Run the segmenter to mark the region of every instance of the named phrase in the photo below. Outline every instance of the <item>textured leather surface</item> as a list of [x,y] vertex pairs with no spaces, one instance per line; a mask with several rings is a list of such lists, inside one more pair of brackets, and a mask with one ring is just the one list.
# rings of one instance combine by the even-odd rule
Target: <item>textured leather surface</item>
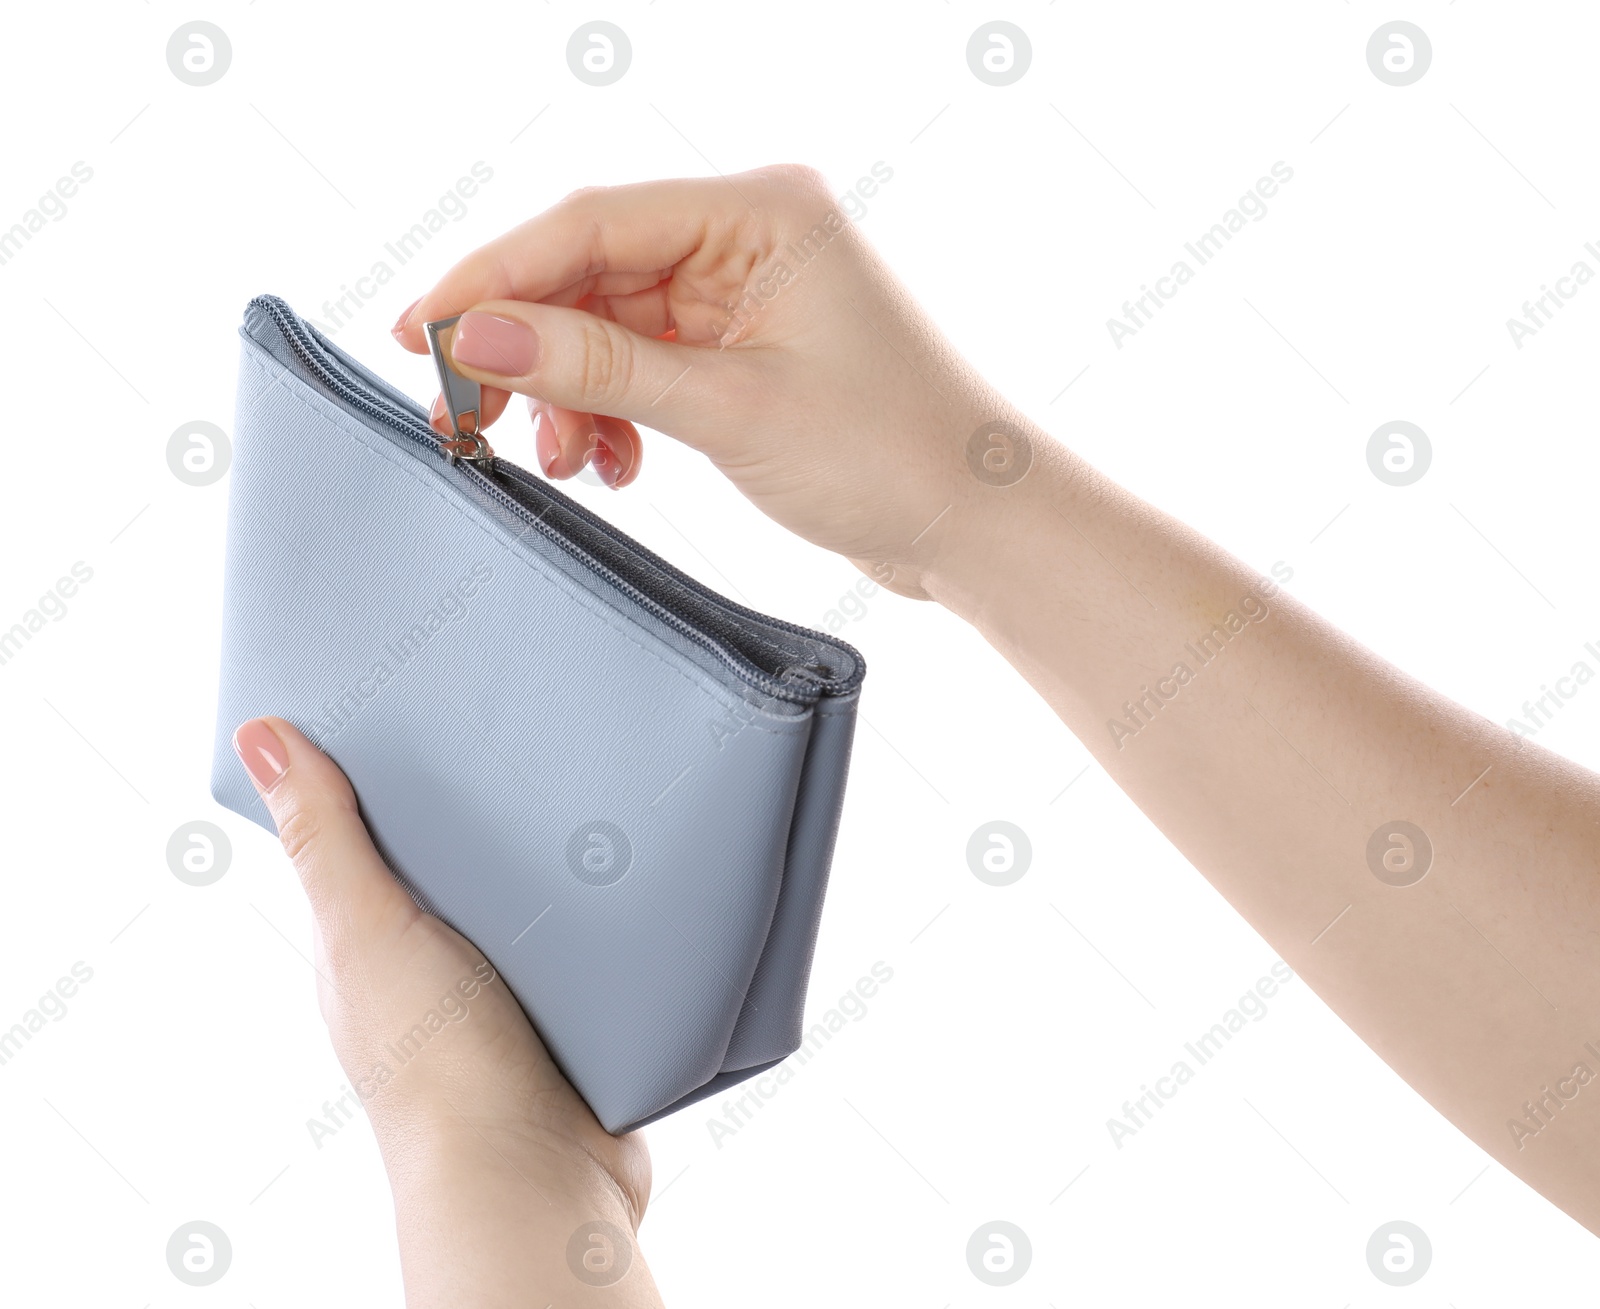
[[[275,830],[230,745],[236,725],[269,712],[293,721],[345,769],[380,852],[417,900],[476,943],[515,994],[557,1061],[608,1130],[620,1132],[753,1074],[799,1047],[803,1005],[847,772],[858,691],[797,703],[758,690],[704,648],[595,575],[443,460],[354,410],[299,364],[262,312],[251,310],[242,334],[212,793],[230,809]],[[843,667],[860,658],[850,648],[810,632],[800,642]],[[786,634],[772,629],[754,640],[783,643]]]

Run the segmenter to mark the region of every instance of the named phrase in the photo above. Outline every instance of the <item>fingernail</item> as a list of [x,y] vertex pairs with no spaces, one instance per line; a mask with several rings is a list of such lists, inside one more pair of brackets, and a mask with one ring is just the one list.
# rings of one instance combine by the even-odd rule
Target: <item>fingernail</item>
[[530,401],[530,407],[535,434],[536,454],[540,466],[547,477],[555,477],[554,466],[562,454],[553,418],[545,408],[536,408]]
[[605,442],[596,437],[591,457],[589,462],[602,482],[614,490],[624,471],[620,462]]
[[444,416],[446,411],[442,395],[436,396],[430,409],[430,424],[439,422]]
[[402,312],[392,328],[391,333],[398,337],[407,326],[413,313],[420,303],[422,297],[419,296]]
[[287,754],[279,738],[263,719],[253,719],[238,727],[233,739],[234,747],[256,785],[263,791],[270,790],[287,771]]
[[452,341],[452,354],[457,362],[503,376],[513,377],[528,375],[536,365],[539,357],[539,339],[530,327],[514,320],[483,312],[468,312],[459,319]]

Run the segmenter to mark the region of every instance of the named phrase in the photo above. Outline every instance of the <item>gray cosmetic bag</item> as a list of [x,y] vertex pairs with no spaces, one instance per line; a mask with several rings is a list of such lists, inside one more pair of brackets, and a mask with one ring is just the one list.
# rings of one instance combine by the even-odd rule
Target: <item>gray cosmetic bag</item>
[[276,831],[230,743],[236,726],[263,713],[286,717],[348,774],[379,852],[416,901],[474,942],[517,998],[557,1063],[610,1132],[629,1130],[761,1072],[795,1051],[846,779],[864,661],[849,645],[735,605],[687,576],[545,482],[489,452],[480,437],[446,442],[415,403],[344,353],[274,296],[251,301],[244,316],[229,507],[221,662],[212,792],[226,808]]

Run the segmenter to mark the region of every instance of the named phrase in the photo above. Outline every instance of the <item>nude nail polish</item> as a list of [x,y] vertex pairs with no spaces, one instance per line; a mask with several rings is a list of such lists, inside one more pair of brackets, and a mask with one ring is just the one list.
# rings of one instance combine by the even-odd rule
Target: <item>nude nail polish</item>
[[540,407],[536,408],[530,400],[530,409],[534,428],[536,457],[543,472],[549,478],[555,478],[554,468],[561,456],[561,450],[554,420],[546,408]]
[[596,474],[606,486],[615,489],[625,470],[609,446],[603,441],[595,437],[590,463]]
[[538,337],[531,327],[515,320],[481,311],[468,311],[460,316],[452,341],[452,355],[456,363],[502,376],[513,377],[528,375],[536,367],[540,352]]
[[392,335],[399,336],[407,326],[412,315],[422,300],[420,296],[402,311],[391,330]]
[[234,748],[258,788],[264,791],[269,790],[278,782],[287,770],[287,753],[277,735],[263,719],[253,719],[238,727],[233,739]]

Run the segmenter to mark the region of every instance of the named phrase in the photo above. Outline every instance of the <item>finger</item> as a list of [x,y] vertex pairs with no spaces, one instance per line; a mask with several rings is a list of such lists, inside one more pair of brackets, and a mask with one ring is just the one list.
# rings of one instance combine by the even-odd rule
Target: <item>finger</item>
[[395,336],[406,348],[420,354],[427,350],[422,323],[448,317],[487,300],[514,299],[538,302],[600,273],[643,274],[672,268],[700,247],[709,229],[723,226],[750,213],[749,206],[727,179],[715,178],[670,180],[582,190],[476,250],[457,263],[396,325]]
[[576,476],[587,463],[594,448],[592,415],[564,408],[530,397],[528,407],[534,430],[536,455],[541,469],[548,478],[563,480]]
[[[590,295],[578,306],[615,322],[633,332],[660,337],[672,331],[671,313],[664,286],[657,286],[633,294],[614,296]],[[480,410],[480,426],[486,428],[502,417],[510,398],[510,392],[491,386],[483,388]],[[455,436],[441,397],[435,397],[430,414],[430,424],[439,435]]]
[[672,277],[673,270],[669,269],[640,273],[622,273],[604,272],[587,276],[572,284],[542,297],[541,302],[566,307],[588,307],[588,301],[645,293],[658,288]]
[[619,489],[637,479],[642,460],[643,444],[635,425],[625,420],[602,415],[593,415],[593,423],[596,447],[590,459],[591,465],[602,481],[613,489]]
[[[486,428],[502,416],[510,400],[510,393],[502,389],[486,387],[482,389],[479,411],[481,428]],[[456,435],[446,410],[442,396],[436,396],[430,411],[429,420],[431,427],[442,436],[451,437]]]
[[752,366],[739,352],[713,351],[643,335],[581,310],[513,301],[488,301],[463,314],[449,344],[454,365],[463,375],[582,413],[601,413],[642,422],[694,443],[708,416],[718,408],[734,375]]
[[659,337],[677,326],[666,285],[660,285],[649,289],[624,296],[590,296],[577,306],[615,322],[633,332],[648,336]]
[[587,465],[592,464],[601,480],[609,485],[626,473],[636,474],[642,445],[632,424],[625,421],[566,409],[530,398],[528,408],[534,429],[536,453],[541,470],[552,479],[565,480],[577,475]]
[[421,912],[392,875],[375,848],[358,811],[356,796],[342,771],[294,727],[281,718],[269,717],[247,721],[235,733],[234,746],[277,826],[281,841],[299,874],[324,942],[330,947],[411,923]]
[[[641,272],[603,271],[586,278],[568,291],[577,290],[570,304],[589,297],[602,297],[623,296],[643,292],[658,286],[670,279],[673,269],[668,267]],[[552,297],[546,296],[545,302],[558,302]]]

